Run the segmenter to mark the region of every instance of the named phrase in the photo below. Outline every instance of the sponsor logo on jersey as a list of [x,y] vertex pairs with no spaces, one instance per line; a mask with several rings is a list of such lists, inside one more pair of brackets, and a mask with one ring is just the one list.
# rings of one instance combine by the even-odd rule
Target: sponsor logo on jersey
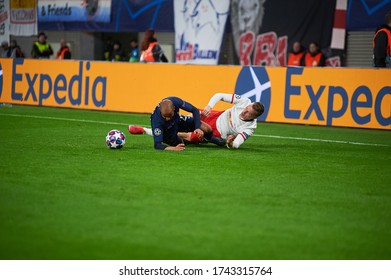
[[271,85],[269,77],[265,68],[263,67],[243,67],[238,76],[236,83],[235,90],[235,94],[245,97],[249,98],[253,102],[261,102],[264,106],[265,110],[263,114],[258,118],[258,121],[265,121],[267,117],[269,111],[271,99]]

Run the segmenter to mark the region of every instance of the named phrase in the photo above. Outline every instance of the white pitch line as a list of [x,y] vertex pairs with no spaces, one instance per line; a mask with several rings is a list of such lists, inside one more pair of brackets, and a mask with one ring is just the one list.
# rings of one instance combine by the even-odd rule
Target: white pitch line
[[52,120],[69,121],[76,122],[93,123],[106,124],[121,125],[125,125],[127,124],[115,122],[107,122],[91,120],[74,119],[66,118],[53,117],[43,116],[28,115],[16,114],[6,114],[0,113],[0,115],[8,116],[21,117],[33,118],[40,119],[48,119]]
[[[253,134],[252,136],[259,137],[269,138],[284,139],[296,140],[307,141],[324,142],[331,143],[348,144],[357,145],[370,146],[389,147],[390,145],[385,144],[367,143],[347,141],[337,140],[332,140],[312,138],[292,137],[288,136],[266,135]],[[0,115],[7,116],[21,117],[41,119],[57,120],[64,121],[80,122],[89,123],[105,124],[116,125],[122,125],[126,126],[129,125],[125,123],[113,122],[108,122],[92,120],[75,119],[67,118],[52,117],[44,116],[29,115],[15,114],[8,114],[0,113]]]
[[382,144],[370,143],[354,142],[350,141],[334,140],[321,139],[311,138],[294,137],[286,136],[265,135],[258,135],[254,134],[251,136],[270,138],[284,139],[299,140],[306,141],[325,142],[333,143],[348,144],[358,145],[371,146],[380,146],[387,147],[390,145]]

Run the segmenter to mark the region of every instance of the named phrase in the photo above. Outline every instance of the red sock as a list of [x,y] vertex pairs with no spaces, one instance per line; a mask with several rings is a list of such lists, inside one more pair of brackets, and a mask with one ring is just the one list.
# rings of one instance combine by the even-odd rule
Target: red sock
[[190,138],[190,142],[195,143],[199,143],[202,139],[201,140],[197,133],[193,132],[192,131]]

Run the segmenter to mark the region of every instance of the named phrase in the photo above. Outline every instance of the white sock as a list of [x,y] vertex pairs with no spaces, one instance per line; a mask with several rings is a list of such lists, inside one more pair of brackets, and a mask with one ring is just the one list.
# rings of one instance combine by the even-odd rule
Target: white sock
[[152,131],[152,129],[143,127],[145,134],[150,135],[148,136],[153,136]]

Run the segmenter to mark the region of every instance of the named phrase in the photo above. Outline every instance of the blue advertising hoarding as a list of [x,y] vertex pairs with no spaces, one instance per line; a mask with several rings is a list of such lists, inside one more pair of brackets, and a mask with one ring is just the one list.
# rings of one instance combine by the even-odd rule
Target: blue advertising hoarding
[[[143,32],[150,27],[162,32],[174,32],[174,24],[173,1],[163,0],[140,0],[136,1],[132,0],[112,0],[111,3],[111,16],[109,21],[105,22],[98,21],[93,18],[80,20],[80,21],[73,20],[72,22],[59,20],[54,22],[43,21],[39,18],[39,30],[58,30],[77,31],[81,30],[103,32]],[[68,1],[59,1],[63,3]]]
[[347,25],[346,27],[348,31],[369,30],[375,31],[377,27],[385,22],[385,16],[388,11],[391,11],[391,0],[349,0],[348,4],[347,17]]
[[90,1],[84,0],[85,1],[65,0],[40,0],[38,3],[38,20],[42,22],[55,22],[59,21],[66,22],[75,22],[73,21],[81,22],[85,21],[108,22],[110,21],[111,5],[111,0],[94,0]]

